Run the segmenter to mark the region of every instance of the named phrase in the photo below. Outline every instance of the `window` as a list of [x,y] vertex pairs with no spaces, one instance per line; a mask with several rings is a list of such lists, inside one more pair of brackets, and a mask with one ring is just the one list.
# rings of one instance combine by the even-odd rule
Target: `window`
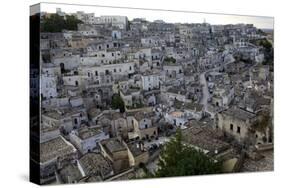
[[233,124],[230,124],[230,130],[233,131]]
[[146,123],[145,126],[146,130],[148,127],[148,125]]
[[147,133],[146,135],[146,139],[149,139],[149,135]]
[[237,133],[240,134],[240,127],[238,125],[237,129]]
[[116,69],[114,69],[114,72],[116,72]]

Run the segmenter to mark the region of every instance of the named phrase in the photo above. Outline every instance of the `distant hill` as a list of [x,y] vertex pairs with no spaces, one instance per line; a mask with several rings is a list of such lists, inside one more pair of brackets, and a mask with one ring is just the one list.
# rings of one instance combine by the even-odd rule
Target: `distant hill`
[[265,28],[260,30],[262,30],[262,31],[266,33],[271,34],[273,33],[274,29],[269,29]]

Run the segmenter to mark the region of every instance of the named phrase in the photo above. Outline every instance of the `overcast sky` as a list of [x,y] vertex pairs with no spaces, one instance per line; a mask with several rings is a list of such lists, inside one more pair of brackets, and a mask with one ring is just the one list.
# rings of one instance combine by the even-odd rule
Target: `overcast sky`
[[41,3],[41,11],[52,13],[56,12],[56,8],[61,8],[62,11],[68,13],[74,13],[78,11],[83,11],[86,13],[95,13],[95,16],[108,15],[114,15],[127,16],[130,21],[134,18],[144,18],[149,21],[160,20],[171,23],[203,23],[205,19],[207,23],[214,24],[236,24],[241,23],[250,24],[254,24],[256,27],[261,28],[273,29],[274,25],[274,20],[272,17],[250,16],[231,15],[221,14],[200,13],[190,12],[170,11],[156,10],[158,11],[153,10],[121,8],[114,8],[98,6],[89,6],[81,5],[83,6],[75,5],[61,4],[57,4]]

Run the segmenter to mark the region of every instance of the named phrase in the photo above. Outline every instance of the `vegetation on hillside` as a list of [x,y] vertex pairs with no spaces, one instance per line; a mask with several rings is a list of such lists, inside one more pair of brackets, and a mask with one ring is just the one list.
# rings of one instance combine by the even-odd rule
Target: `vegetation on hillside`
[[59,14],[53,14],[49,16],[51,17],[44,17],[41,24],[41,31],[44,32],[60,32],[65,29],[66,30],[77,30],[79,22],[80,23],[82,23],[83,22],[75,17],[76,16],[70,15],[66,15],[65,18],[62,16],[57,15]]
[[116,94],[115,95],[114,94],[112,98],[111,107],[114,109],[119,109],[121,113],[125,112],[125,106],[124,102],[120,96],[121,95]]
[[266,132],[266,128],[269,126],[270,120],[270,114],[267,112],[262,112],[258,119],[254,122],[252,126],[253,126],[254,129],[264,133]]
[[266,39],[259,39],[257,40],[252,40],[251,42],[256,45],[259,46],[263,47],[263,49],[262,49],[264,53],[264,59],[263,64],[266,65],[273,65],[273,54],[274,56],[273,52],[274,52],[272,44]]
[[176,63],[176,59],[172,57],[165,57],[164,62],[170,63],[174,63],[172,64]]
[[210,174],[221,173],[222,163],[213,159],[206,155],[201,151],[193,148],[182,143],[182,134],[179,128],[176,133],[175,137],[171,138],[171,140],[165,144],[163,151],[161,152],[159,161],[158,165],[158,169],[155,173],[151,173],[147,171],[145,178],[171,177],[178,176],[199,175]]

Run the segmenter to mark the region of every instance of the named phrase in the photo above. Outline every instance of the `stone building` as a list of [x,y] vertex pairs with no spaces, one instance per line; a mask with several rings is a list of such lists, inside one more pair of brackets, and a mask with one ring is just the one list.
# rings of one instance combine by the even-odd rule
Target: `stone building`
[[99,145],[101,152],[102,155],[113,163],[113,168],[115,173],[118,173],[129,168],[129,163],[128,152],[126,146],[126,144],[121,140],[117,138],[109,138],[111,139],[104,140],[100,142],[99,141]]
[[217,114],[217,124],[218,128],[222,130],[227,134],[233,136],[239,143],[243,143],[247,141],[250,137],[251,132],[250,131],[251,125],[255,122],[257,118],[256,114],[252,113],[246,111],[236,107],[231,107],[233,108],[228,109]]
[[56,169],[60,168],[64,163],[68,163],[70,161],[75,161],[78,157],[76,148],[67,141],[61,136],[55,138],[40,144],[40,181],[42,184],[56,180],[55,179],[55,173]]
[[142,111],[135,113],[130,120],[132,121],[128,121],[128,124],[132,124],[134,128],[133,132],[129,133],[129,139],[133,138],[137,138],[145,140],[145,139],[149,139],[154,138],[158,136],[158,129],[156,125],[154,124],[153,123],[152,117],[154,117],[154,113],[149,113],[141,112]]
[[70,134],[69,136],[71,143],[73,143],[78,149],[82,154],[92,151],[97,148],[97,143],[101,141],[109,138],[109,135],[106,135],[105,133],[98,129],[93,127],[83,126],[77,130],[73,130]]

